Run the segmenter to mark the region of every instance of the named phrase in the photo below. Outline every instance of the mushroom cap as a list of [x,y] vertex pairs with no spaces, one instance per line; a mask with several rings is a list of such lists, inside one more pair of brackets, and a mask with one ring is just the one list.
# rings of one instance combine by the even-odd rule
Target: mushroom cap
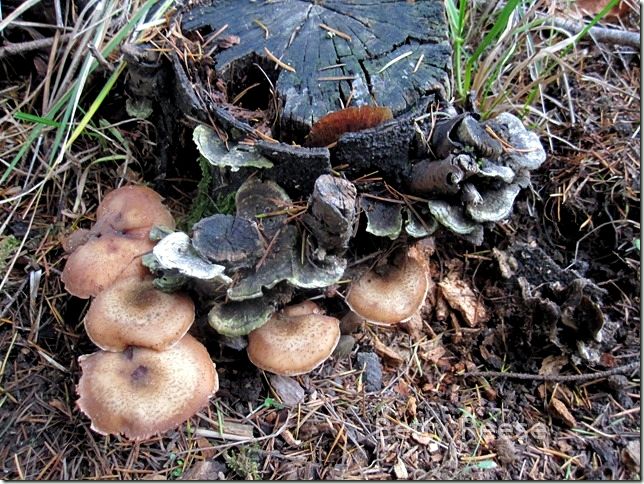
[[94,237],[78,248],[69,256],[61,277],[67,291],[74,296],[85,299],[98,295],[101,291],[113,283],[118,278],[138,275],[142,277],[148,273],[147,269],[141,264],[140,256],[152,250],[155,243],[145,238],[132,238],[110,234],[100,237]]
[[162,351],[176,344],[186,333],[194,320],[195,308],[192,299],[184,294],[163,292],[155,288],[151,278],[130,277],[123,279],[119,279],[97,295],[91,304],[84,321],[86,331],[90,339],[100,348],[107,351],[123,351],[129,346],[137,346]]
[[77,404],[80,410],[92,420],[91,428],[101,434],[123,434],[129,439],[145,439],[175,427],[207,405],[209,397],[218,390],[218,380],[215,367],[205,347],[190,335],[186,335],[170,349],[159,352],[144,348],[129,347],[126,351],[117,353],[100,351],[79,357],[82,375],[77,386],[78,399]]
[[[262,369],[279,375],[290,376],[308,373],[321,364],[331,355],[340,338],[339,320],[335,318],[308,311],[304,315],[288,316],[283,313],[275,313],[268,322],[261,327],[249,333],[247,351],[250,361],[256,366]],[[295,314],[301,314],[302,310],[296,309]]]
[[346,297],[346,302],[350,309],[368,321],[389,324],[393,324],[408,320],[423,304],[429,287],[427,264],[418,248],[412,247],[407,254],[397,258],[394,263],[387,266],[382,274],[374,270],[370,270],[364,274],[357,280],[352,282]]
[[105,226],[126,233],[138,229],[149,229],[155,225],[162,225],[171,228],[175,228],[175,222],[173,216],[163,204],[161,196],[150,188],[143,186],[128,185],[114,190],[107,194],[97,209],[95,229],[105,230]]
[[322,314],[323,310],[314,302],[309,300],[305,300],[297,304],[292,304],[283,308],[282,311],[282,316],[290,318],[309,315],[314,314]]

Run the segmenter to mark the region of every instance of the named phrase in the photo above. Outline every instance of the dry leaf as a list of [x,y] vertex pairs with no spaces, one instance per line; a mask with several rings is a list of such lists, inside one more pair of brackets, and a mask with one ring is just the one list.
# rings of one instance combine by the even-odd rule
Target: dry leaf
[[416,398],[412,396],[410,396],[407,401],[406,405],[406,409],[405,409],[408,416],[413,419],[416,418],[417,411]]
[[412,432],[411,436],[412,440],[413,440],[419,444],[424,445],[428,445],[432,440],[431,435],[427,433],[413,432]]
[[405,361],[403,357],[391,348],[382,343],[376,336],[373,343],[375,352],[380,356],[388,363],[393,366],[398,366],[402,365]]
[[435,317],[437,321],[444,321],[448,318],[449,311],[446,300],[442,297],[441,293],[437,293],[437,297],[435,307]]
[[[611,2],[611,0],[577,0],[576,4],[583,14],[593,17],[595,16]],[[620,18],[626,15],[629,11],[629,7],[626,1],[622,0],[606,14],[605,18],[608,19],[612,18],[613,19]]]
[[568,357],[564,355],[558,356],[547,356],[542,362],[541,367],[539,371],[539,375],[558,375],[560,371],[568,362]]
[[555,398],[551,398],[549,406],[549,410],[553,416],[557,418],[570,428],[574,428],[577,424],[575,419],[570,412],[566,406],[562,401]]
[[290,406],[295,406],[303,400],[305,395],[305,391],[297,381],[293,378],[279,375],[271,374],[269,377],[270,383],[276,394],[283,404]]
[[393,470],[395,475],[397,479],[402,480],[407,480],[409,476],[405,466],[403,462],[399,459],[398,460],[395,465],[394,463]]
[[489,320],[489,315],[487,310],[468,284],[464,281],[460,279],[454,274],[451,274],[438,284],[441,290],[442,295],[450,306],[461,313],[466,323],[471,327]]
[[226,465],[220,462],[213,460],[206,460],[204,461],[197,461],[181,476],[181,480],[194,480],[205,481],[220,480],[220,473],[223,474],[226,470]]

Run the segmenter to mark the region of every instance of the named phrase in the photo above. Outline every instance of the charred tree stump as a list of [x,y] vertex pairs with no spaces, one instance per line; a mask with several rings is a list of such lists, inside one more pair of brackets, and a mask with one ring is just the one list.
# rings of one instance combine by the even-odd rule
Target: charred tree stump
[[390,107],[395,117],[410,110],[428,93],[445,93],[451,70],[451,48],[448,42],[446,21],[442,0],[428,0],[417,2],[398,1],[377,3],[340,0],[313,1],[291,0],[257,3],[222,0],[192,9],[183,16],[182,27],[184,34],[199,32],[203,39],[227,25],[223,35],[240,40],[237,44],[213,52],[216,75],[228,82],[230,100],[256,82],[263,82],[268,75],[280,104],[279,123],[274,136],[286,142],[302,140],[316,120],[330,112],[342,109],[350,98],[353,105],[378,105]]

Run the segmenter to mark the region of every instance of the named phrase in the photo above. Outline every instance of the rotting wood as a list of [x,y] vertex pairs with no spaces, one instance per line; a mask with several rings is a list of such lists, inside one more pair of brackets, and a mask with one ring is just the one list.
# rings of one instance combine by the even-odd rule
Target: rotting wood
[[[253,69],[253,59],[270,58],[266,73],[271,77],[283,106],[279,126],[282,136],[305,136],[313,122],[327,113],[341,109],[352,91],[354,105],[373,104],[387,106],[398,116],[414,107],[420,98],[431,92],[446,93],[451,67],[451,48],[448,41],[446,19],[442,2],[435,0],[419,2],[396,2],[383,4],[376,8],[369,4],[358,4],[344,0],[331,0],[324,3],[286,0],[267,3],[245,3],[242,8],[238,2],[230,0],[195,7],[184,13],[181,26],[185,35],[199,30],[203,35],[217,30],[224,24],[230,25],[226,31],[241,38],[241,43],[213,53],[217,74],[227,80],[249,78]],[[332,82],[320,82],[318,72],[328,65],[339,65]]]

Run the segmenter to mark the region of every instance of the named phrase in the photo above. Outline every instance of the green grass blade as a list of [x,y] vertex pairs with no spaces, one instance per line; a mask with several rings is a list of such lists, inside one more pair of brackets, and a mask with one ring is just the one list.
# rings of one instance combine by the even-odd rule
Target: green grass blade
[[84,130],[113,87],[120,75],[124,70],[126,64],[125,62],[121,62],[118,67],[114,70],[86,113],[83,117],[65,145],[65,151],[71,145]]
[[19,111],[14,114],[15,118],[22,121],[26,121],[35,124],[39,124],[47,126],[56,127],[61,127],[61,124],[49,118],[47,118]]

